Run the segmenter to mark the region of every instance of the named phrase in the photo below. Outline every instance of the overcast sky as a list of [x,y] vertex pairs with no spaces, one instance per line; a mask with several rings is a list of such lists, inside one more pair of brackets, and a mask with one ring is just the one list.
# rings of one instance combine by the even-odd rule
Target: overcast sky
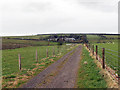
[[1,0],[0,3],[1,4],[0,11],[1,15],[0,26],[0,35],[4,36],[9,35],[28,35],[44,33],[118,33],[118,1],[120,0]]

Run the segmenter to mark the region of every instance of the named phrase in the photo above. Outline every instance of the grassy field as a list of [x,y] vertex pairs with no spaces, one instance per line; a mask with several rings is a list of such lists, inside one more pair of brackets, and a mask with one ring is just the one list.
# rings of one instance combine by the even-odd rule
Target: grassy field
[[93,43],[100,42],[101,38],[97,35],[87,35],[87,41],[88,39],[89,43]]
[[105,36],[109,39],[112,38],[116,39],[120,36],[118,35],[103,35]]
[[40,39],[45,38],[51,35],[31,35],[29,36],[7,36],[2,38],[18,38],[31,39]]
[[94,61],[91,57],[90,55],[89,57],[89,52],[84,48],[83,47],[82,58],[80,63],[80,67],[78,75],[77,87],[80,88],[107,88],[107,85],[105,81],[104,80],[104,79],[100,73],[100,69],[96,67],[98,66],[94,63]]
[[49,43],[46,41],[40,41],[28,40],[21,40],[9,39],[2,39],[2,44],[21,44],[34,45],[45,45]]
[[[77,46],[73,46],[67,45],[69,46],[63,45],[61,46],[40,46],[28,47],[13,49],[6,50],[2,50],[2,67],[3,81],[3,85],[4,89],[6,87],[17,87],[23,83],[26,81],[23,80],[21,80],[25,77],[21,77],[25,75],[28,77],[33,75],[33,73],[36,74],[36,72],[40,72],[41,71],[45,68],[52,63],[57,60],[66,53],[76,47]],[[19,70],[18,61],[18,54],[21,54],[21,59],[22,69],[21,71]],[[20,78],[21,82],[18,83],[14,85],[14,81],[16,81],[16,78]],[[36,53],[36,49],[38,53],[38,64],[36,63],[36,59],[35,57]],[[46,48],[48,48],[48,52],[49,56],[47,58],[46,55]],[[53,47],[55,51],[55,56],[53,56]],[[24,82],[23,82],[21,81],[25,81]]]
[[55,42],[42,41],[28,40],[22,40],[8,39],[2,39],[2,48],[5,49],[11,49],[23,47],[32,46],[47,46],[48,44],[51,45],[56,45],[59,43]]
[[119,67],[118,64],[119,60],[118,62],[118,57],[120,57],[119,52],[120,52],[118,47],[119,43],[118,45],[119,41],[118,43],[119,39],[117,38],[120,36],[116,35],[103,35],[103,37],[96,35],[87,35],[88,40],[91,45],[93,44],[94,46],[94,50],[96,50],[96,44],[98,47],[98,53],[102,58],[102,48],[105,48],[105,60],[106,64],[112,68],[112,69],[116,70],[117,73]]
[[[118,42],[118,37],[120,37],[120,35],[102,35],[102,36],[99,35],[87,35],[87,39],[89,41],[89,43],[98,43],[99,42],[99,43],[103,43],[103,42]],[[103,37],[102,36],[103,36]]]
[[[102,48],[105,48],[105,61],[107,64],[109,66],[113,69],[117,71],[118,71],[118,57],[120,57],[118,51],[119,53],[118,48],[118,43],[116,42],[112,43],[103,43],[93,44],[98,46],[98,53],[102,58]],[[94,49],[96,49],[95,47]]]

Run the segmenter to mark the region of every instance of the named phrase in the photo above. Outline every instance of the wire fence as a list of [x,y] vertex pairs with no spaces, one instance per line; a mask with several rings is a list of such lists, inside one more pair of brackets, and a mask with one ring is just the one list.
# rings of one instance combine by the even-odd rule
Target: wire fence
[[77,46],[72,44],[70,45],[61,45],[55,46],[57,45],[53,46],[46,46],[34,47],[30,47],[24,48],[13,50],[7,50],[3,51],[2,63],[3,65],[3,76],[9,75],[15,73],[20,73],[25,72],[26,74],[26,71],[31,70],[35,67],[35,65],[44,63],[45,65],[43,66],[45,66],[49,65],[45,63],[49,63],[49,64],[54,62],[58,58],[62,56]]
[[114,79],[118,81],[119,75],[120,75],[119,68],[120,68],[119,64],[120,60],[119,61],[120,55],[119,56],[120,51],[119,50],[117,51],[110,49],[102,47],[98,45],[94,45],[89,43],[90,44],[86,43],[85,46],[89,49],[93,56],[94,55],[95,56],[97,60],[101,63],[103,69],[105,69],[112,75]]
[[[71,45],[65,45],[61,46],[56,46],[58,47],[53,46],[52,48],[47,47],[46,50],[42,51],[44,52],[40,52],[41,53],[47,54],[43,56],[43,57],[39,55],[39,53],[38,51],[40,50],[36,49],[34,55],[35,53],[35,59],[38,64],[40,58],[44,59],[43,58],[53,57],[61,54],[62,53],[69,52],[67,51],[71,49],[70,48],[73,46]],[[18,54],[19,66],[19,70],[21,70],[21,54]]]

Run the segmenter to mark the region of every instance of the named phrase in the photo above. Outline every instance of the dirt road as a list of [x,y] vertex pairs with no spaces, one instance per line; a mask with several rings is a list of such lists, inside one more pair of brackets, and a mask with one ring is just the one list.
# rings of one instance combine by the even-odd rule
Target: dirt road
[[73,50],[68,53],[60,59],[51,65],[43,71],[39,73],[39,74],[30,80],[25,84],[21,87],[24,88],[73,88],[75,86],[76,76],[77,78],[77,73],[79,65],[80,59],[80,55],[82,48],[81,44],[80,46]]

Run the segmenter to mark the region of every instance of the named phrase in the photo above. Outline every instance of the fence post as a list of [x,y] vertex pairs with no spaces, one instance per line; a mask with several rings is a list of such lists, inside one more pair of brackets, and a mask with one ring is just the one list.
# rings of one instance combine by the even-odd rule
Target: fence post
[[89,50],[91,50],[90,47],[90,42],[89,45]]
[[92,53],[94,56],[94,44],[92,47]]
[[46,55],[48,58],[48,47],[46,50]]
[[19,62],[19,70],[21,70],[21,56],[22,55],[18,54]]
[[105,68],[105,48],[102,48],[102,63],[103,61],[102,66],[104,70]]
[[89,48],[89,42],[88,44],[88,50]]
[[96,44],[96,58],[98,61],[98,46]]
[[88,44],[86,42],[86,46],[88,49]]
[[36,62],[38,62],[38,58],[37,49],[36,50]]

